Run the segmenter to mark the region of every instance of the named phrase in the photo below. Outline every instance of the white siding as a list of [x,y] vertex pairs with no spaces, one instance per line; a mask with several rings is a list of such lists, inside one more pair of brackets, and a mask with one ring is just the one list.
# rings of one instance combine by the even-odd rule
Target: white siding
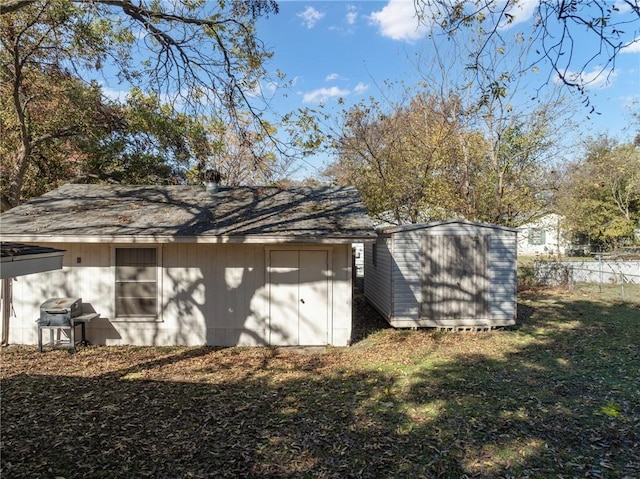
[[351,245],[346,244],[344,245],[335,245],[332,249],[332,290],[330,296],[331,297],[332,309],[330,313],[329,333],[330,333],[329,343],[335,346],[345,346],[350,344],[352,332],[352,313],[353,285],[352,281],[353,275],[352,266],[353,262],[352,249]]
[[[390,319],[392,314],[392,285],[391,281],[392,259],[390,250],[391,238],[379,237],[375,243],[365,243],[365,296],[370,302],[385,318]],[[375,264],[374,266],[374,247],[375,249]]]
[[[9,342],[16,344],[37,344],[37,321],[40,303],[51,297],[81,297],[86,307],[92,307],[101,317],[87,325],[87,339],[93,344],[177,345],[211,345],[222,346],[267,344],[269,321],[268,290],[266,280],[265,245],[255,244],[173,244],[157,245],[161,272],[159,279],[161,314],[157,320],[119,320],[114,317],[114,270],[112,258],[115,245],[91,244],[56,244],[51,246],[66,250],[61,270],[25,276],[14,282],[14,308],[17,316],[11,318]],[[347,345],[351,335],[351,245],[332,245],[331,288],[329,311],[331,325],[329,343],[339,346]],[[301,251],[310,247],[300,244]]]
[[[264,248],[260,245],[214,245],[170,244],[163,247],[163,323],[169,323],[162,343],[173,344],[206,344],[224,346],[266,344],[268,307],[265,280]],[[147,338],[141,344],[148,344]]]
[[[377,242],[377,268],[372,265],[372,244],[365,245],[365,294],[368,299],[388,320],[393,327],[409,327],[487,325],[496,326],[514,324],[516,311],[516,232],[489,225],[454,222],[392,232],[380,237]],[[425,235],[440,236],[482,236],[489,237],[488,249],[489,253],[487,272],[483,275],[488,285],[488,319],[486,305],[482,319],[471,317],[448,321],[445,325],[421,316],[422,292],[422,277],[429,252],[422,252],[422,239]]]
[[556,214],[550,214],[541,218],[536,221],[522,226],[518,228],[517,252],[521,255],[564,255],[570,246],[570,242],[565,238],[562,232],[562,224],[563,218]]
[[490,298],[489,309],[490,317],[496,324],[502,322],[506,324],[513,324],[517,308],[517,256],[516,234],[502,235],[493,235],[490,239]]
[[420,304],[422,300],[421,281],[421,272],[423,268],[421,250],[420,231],[410,231],[393,235],[392,251],[394,260],[392,266],[393,322],[418,320],[420,313]]

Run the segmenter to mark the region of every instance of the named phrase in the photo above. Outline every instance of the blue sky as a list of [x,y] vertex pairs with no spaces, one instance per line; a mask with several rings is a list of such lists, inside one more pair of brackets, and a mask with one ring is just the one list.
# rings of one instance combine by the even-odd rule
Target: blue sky
[[[431,44],[425,39],[429,31],[416,20],[413,0],[357,1],[279,1],[280,13],[259,21],[257,35],[275,55],[268,65],[269,71],[282,70],[292,82],[292,87],[286,90],[286,98],[281,90],[275,94],[273,107],[282,113],[297,108],[313,108],[322,103],[330,111],[338,113],[344,106],[338,105],[338,98],[344,99],[347,107],[371,96],[381,98],[386,89],[382,86],[385,81],[402,81],[409,87],[422,78],[416,68],[416,60],[421,57],[422,65],[429,62]],[[630,108],[640,98],[640,42],[636,42],[617,57],[615,72],[607,77],[603,76],[593,80],[588,89],[589,98],[597,113],[590,114],[590,108],[580,107],[580,95],[570,94],[577,105],[573,119],[580,124],[578,134],[588,135],[603,132],[626,139],[632,139],[634,130],[628,128],[631,121]],[[523,0],[521,8],[513,12],[517,16],[513,26],[502,31],[510,35],[518,31],[529,32],[532,8],[539,1]],[[305,163],[296,176],[314,176],[329,158],[320,156]],[[579,30],[576,34],[576,57],[598,48],[597,44],[588,42]],[[544,84],[551,73],[543,64],[531,88]],[[640,37],[640,26],[637,21],[625,31],[627,41]],[[583,74],[593,75],[601,59],[596,59]],[[555,78],[551,75],[549,85],[553,86]]]

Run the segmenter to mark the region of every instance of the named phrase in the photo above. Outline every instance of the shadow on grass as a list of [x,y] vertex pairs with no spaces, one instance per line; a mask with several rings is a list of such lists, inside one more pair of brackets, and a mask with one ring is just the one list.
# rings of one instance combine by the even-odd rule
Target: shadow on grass
[[[640,358],[638,350],[639,319],[622,306],[540,295],[528,302],[532,312],[518,330],[462,335],[417,331],[371,333],[370,341],[378,341],[379,352],[357,348],[310,355],[293,354],[278,348],[179,348],[156,360],[131,354],[131,359],[89,374],[81,368],[101,359],[108,348],[89,348],[74,356],[54,353],[39,355],[31,348],[3,353],[2,412],[2,477],[129,478],[245,477],[276,478],[311,477],[413,478],[516,477],[637,477],[640,472]],[[11,360],[22,363],[22,369],[13,374]]]

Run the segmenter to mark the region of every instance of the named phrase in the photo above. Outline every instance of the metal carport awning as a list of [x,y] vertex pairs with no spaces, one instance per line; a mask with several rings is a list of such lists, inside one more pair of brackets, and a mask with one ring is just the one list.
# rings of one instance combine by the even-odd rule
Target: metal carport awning
[[30,274],[48,271],[62,268],[63,255],[65,251],[55,248],[7,242],[0,242],[0,278],[5,279]]
[[12,288],[11,279],[18,276],[54,270],[62,268],[64,250],[48,247],[8,242],[0,242],[0,278],[2,282],[1,294],[2,302],[2,335],[0,344],[4,345],[8,344],[9,329],[10,307],[12,300]]

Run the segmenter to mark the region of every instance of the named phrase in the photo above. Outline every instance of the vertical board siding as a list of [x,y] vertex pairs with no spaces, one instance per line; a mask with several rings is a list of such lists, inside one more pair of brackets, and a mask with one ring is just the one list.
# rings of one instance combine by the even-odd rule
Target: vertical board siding
[[[41,303],[52,297],[81,297],[86,305],[100,314],[100,318],[87,325],[87,338],[92,344],[173,345],[207,345],[223,346],[268,344],[268,295],[266,279],[265,244],[184,244],[144,245],[157,247],[159,264],[160,312],[158,319],[115,319],[115,268],[113,264],[113,252],[115,247],[128,245],[86,243],[82,244],[51,244],[50,246],[64,250],[63,269],[20,277],[14,283],[13,305],[16,315],[11,318],[9,341],[14,344],[37,344],[37,320]],[[347,345],[351,335],[351,282],[350,245],[332,245],[333,259],[328,274],[332,279],[330,312],[332,345]],[[308,245],[298,245],[299,250],[309,249]]]
[[331,308],[329,316],[329,344],[336,346],[345,346],[350,344],[352,333],[353,276],[353,255],[351,245],[337,245],[333,246],[331,252],[332,264],[328,273],[331,275],[331,289],[329,293]]
[[423,289],[422,316],[435,321],[447,320],[484,319],[488,318],[488,292],[489,274],[487,264],[489,243],[486,236],[456,235],[424,235],[425,262],[426,266],[423,275]]
[[[132,245],[90,244],[51,244],[56,248],[66,250],[63,260],[63,269],[20,277],[14,284],[13,304],[16,314],[10,321],[10,342],[16,344],[37,344],[37,320],[40,314],[40,304],[52,297],[81,297],[86,306],[100,313],[100,318],[87,325],[87,338],[92,344],[175,345],[255,346],[268,344],[268,331],[269,299],[266,279],[265,244],[187,244],[175,243],[153,246],[158,248],[160,301],[160,313],[157,319],[131,320],[115,318],[115,269],[113,265],[113,252],[115,247]],[[351,245],[332,245],[332,263],[324,274],[331,278],[331,289],[328,307],[331,345],[346,346],[351,338]],[[310,249],[305,245],[298,245],[299,250]]]
[[63,269],[17,277],[13,282],[13,308],[16,315],[10,319],[10,332],[9,341],[14,344],[37,344],[37,320],[40,314],[40,305],[48,299],[58,297],[82,298],[84,309],[112,314],[114,307],[115,285],[111,262],[111,248],[107,245],[69,244],[53,243],[46,246],[64,250]]
[[310,250],[288,249],[274,249],[269,252],[269,273],[270,335],[269,344],[288,345],[327,345],[329,340],[329,301],[332,278],[329,272],[330,251],[326,249]]

